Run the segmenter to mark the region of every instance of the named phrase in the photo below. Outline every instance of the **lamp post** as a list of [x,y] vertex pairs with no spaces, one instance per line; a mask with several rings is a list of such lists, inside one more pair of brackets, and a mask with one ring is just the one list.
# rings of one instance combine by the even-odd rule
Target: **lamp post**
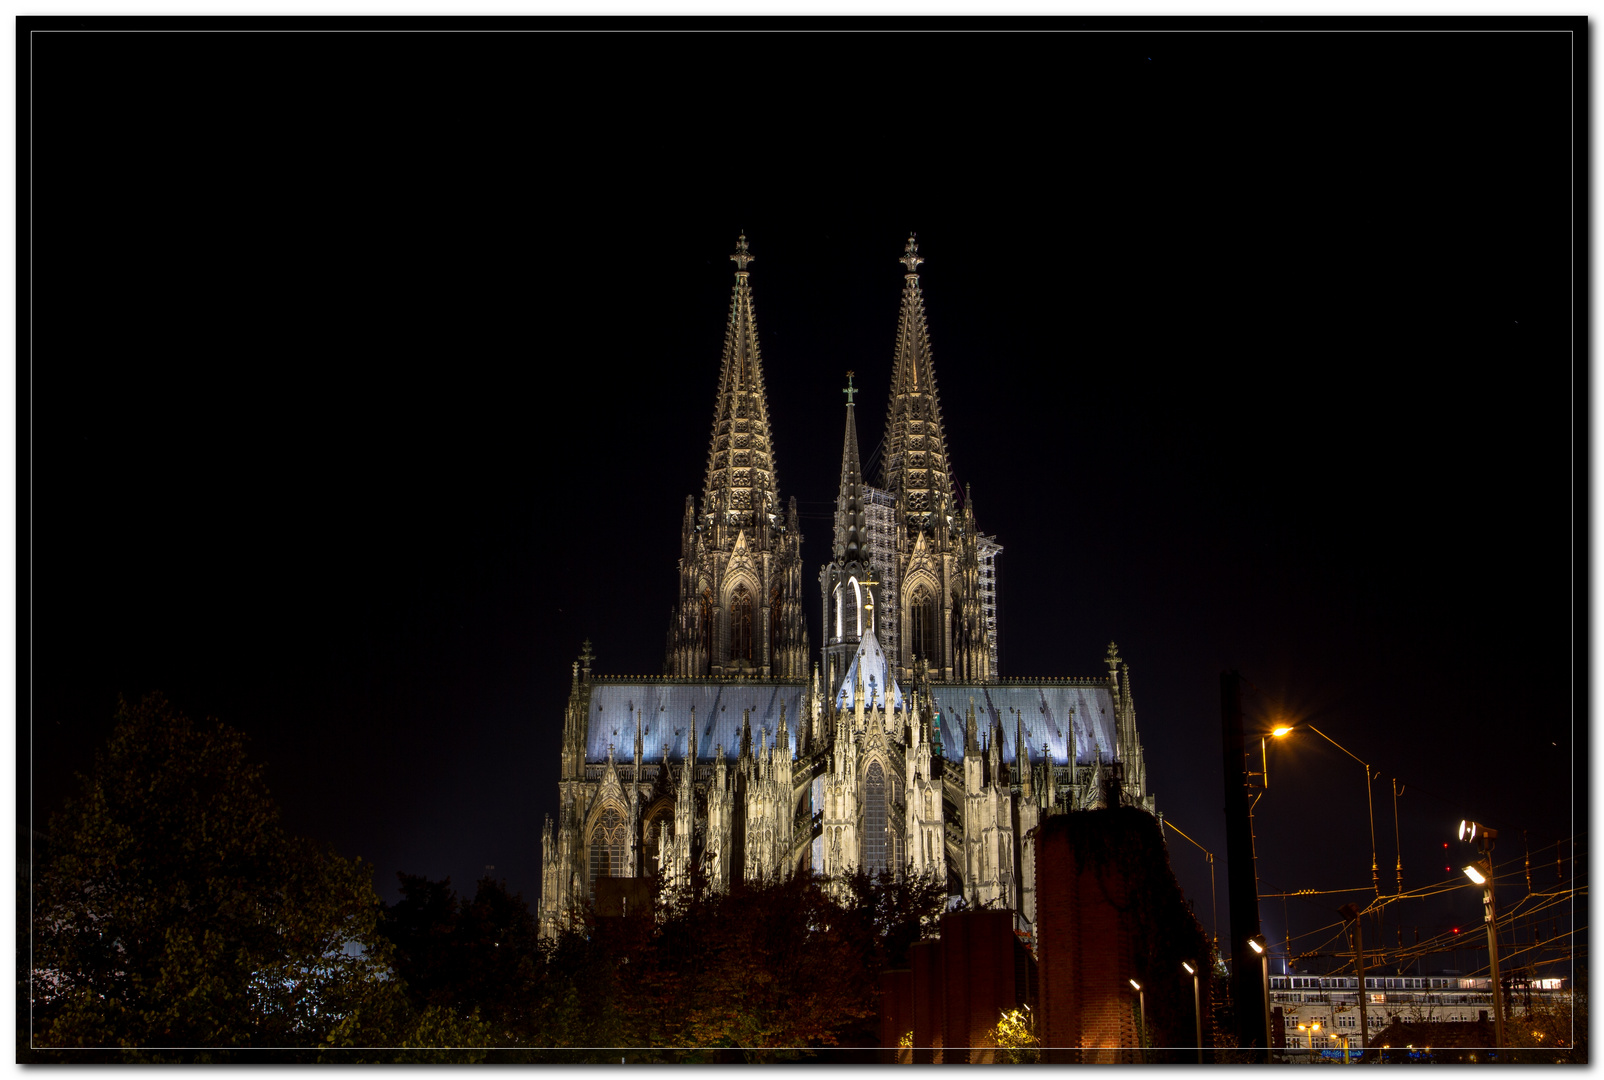
[[1297,1029],[1301,1034],[1306,1032],[1309,1040],[1308,1053],[1308,1057],[1312,1060],[1314,1046],[1313,1045],[1313,1039],[1320,1029],[1320,1023],[1317,1021],[1311,1021],[1309,1025],[1301,1024],[1297,1025]]
[[1339,908],[1338,912],[1345,921],[1353,926],[1357,980],[1359,988],[1358,996],[1361,1032],[1364,1040],[1364,1045],[1368,1046],[1369,1033],[1367,1011],[1367,1000],[1362,932],[1362,924],[1357,906],[1350,903]]
[[1203,1043],[1201,1029],[1200,994],[1198,970],[1191,963],[1183,961],[1182,966],[1186,973],[1190,975],[1192,979],[1194,998],[1195,1033],[1197,1048],[1197,1059],[1199,1064],[1203,1064]]
[[1128,979],[1130,985],[1137,991],[1139,1000],[1139,1023],[1138,1042],[1141,1052],[1142,1063],[1146,1065],[1145,1014],[1145,995],[1142,987],[1135,979]]
[[1261,969],[1261,993],[1263,1004],[1263,1020],[1265,1036],[1265,1061],[1268,1065],[1271,1061],[1271,1044],[1272,1040],[1270,1000],[1268,990],[1268,966],[1269,948],[1268,943],[1262,934],[1256,934],[1247,939],[1247,944],[1260,959]]
[[1490,969],[1490,981],[1493,999],[1496,1047],[1502,1048],[1504,1043],[1504,1015],[1500,978],[1496,921],[1495,882],[1491,858],[1498,832],[1467,819],[1461,822],[1459,829],[1459,840],[1476,844],[1483,857],[1462,869],[1465,874],[1474,884],[1483,885],[1484,917],[1487,926]]
[[1371,767],[1312,724],[1305,724],[1310,729],[1354,760],[1362,765],[1366,773],[1366,784],[1367,804],[1372,852],[1372,877],[1374,894],[1379,897],[1379,872],[1377,860],[1374,830],[1373,798],[1371,788]]

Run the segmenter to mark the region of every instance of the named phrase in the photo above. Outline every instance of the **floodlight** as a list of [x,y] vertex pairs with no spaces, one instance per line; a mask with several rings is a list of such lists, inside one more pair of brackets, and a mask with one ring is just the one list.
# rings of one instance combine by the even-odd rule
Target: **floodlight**
[[1181,965],[1188,975],[1196,975],[1196,970],[1189,962],[1183,961]]
[[1262,935],[1255,935],[1247,939],[1247,944],[1253,949],[1256,954],[1262,955],[1267,952],[1267,943]]
[[1477,885],[1485,884],[1487,879],[1474,863],[1463,868],[1463,872]]
[[1277,726],[1271,730],[1271,736],[1280,738],[1290,734],[1293,729],[1291,726]]
[[1142,990],[1142,986],[1133,979],[1129,979],[1128,981],[1133,988],[1139,992]]

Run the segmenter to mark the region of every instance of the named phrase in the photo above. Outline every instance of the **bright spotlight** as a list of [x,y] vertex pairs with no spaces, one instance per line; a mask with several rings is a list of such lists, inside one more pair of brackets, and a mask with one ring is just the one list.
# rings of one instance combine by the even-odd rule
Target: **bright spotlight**
[[1183,961],[1182,966],[1188,975],[1196,975],[1196,970],[1189,962]]
[[1486,878],[1476,865],[1470,865],[1463,868],[1463,872],[1476,884],[1480,885],[1486,883]]
[[1128,981],[1133,988],[1139,992],[1143,989],[1134,979],[1129,979]]
[[1271,730],[1271,735],[1275,737],[1283,737],[1291,733],[1293,728],[1289,726],[1278,726]]
[[1262,955],[1267,952],[1267,944],[1261,935],[1256,935],[1247,939],[1247,944],[1253,949],[1256,954]]

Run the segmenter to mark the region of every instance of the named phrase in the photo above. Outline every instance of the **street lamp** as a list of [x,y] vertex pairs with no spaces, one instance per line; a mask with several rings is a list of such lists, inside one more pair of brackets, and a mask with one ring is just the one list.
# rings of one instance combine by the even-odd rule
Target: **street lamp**
[[1313,1039],[1320,1029],[1320,1023],[1317,1021],[1311,1021],[1310,1025],[1300,1024],[1296,1026],[1299,1032],[1307,1032],[1309,1040],[1309,1055],[1312,1061]]
[[1197,1057],[1199,1065],[1203,1063],[1203,1044],[1201,1032],[1201,1020],[1199,982],[1198,970],[1189,962],[1183,961],[1181,966],[1192,979],[1194,995],[1194,1006],[1195,1032],[1197,1047]]
[[1294,730],[1292,726],[1278,725],[1270,730],[1267,735],[1261,733],[1261,766],[1262,772],[1255,774],[1249,772],[1249,776],[1257,775],[1261,778],[1260,790],[1267,790],[1268,782],[1267,757],[1267,737],[1283,738]]
[[[1379,876],[1374,831],[1373,799],[1371,789],[1371,767],[1347,749],[1312,724],[1305,724],[1309,729],[1320,736],[1364,767],[1367,781],[1366,786],[1372,856],[1372,878],[1375,895],[1379,897]],[[1277,728],[1272,734],[1281,735],[1283,731],[1290,731],[1292,728]]]
[[1502,1048],[1504,1041],[1504,1016],[1500,978],[1496,921],[1495,878],[1492,862],[1492,856],[1498,831],[1467,819],[1460,822],[1458,834],[1460,841],[1476,844],[1483,857],[1464,867],[1463,872],[1474,884],[1482,886],[1488,941],[1490,981],[1493,1000],[1495,1031],[1495,1046]]
[[1271,1062],[1271,1018],[1268,977],[1269,944],[1262,934],[1255,934],[1247,939],[1247,945],[1259,956],[1261,964],[1261,992],[1264,1014],[1263,1018],[1266,1044],[1265,1049],[1265,1063]]
[[1142,1064],[1146,1064],[1145,1043],[1145,995],[1142,987],[1135,979],[1128,979],[1129,984],[1137,991],[1139,999],[1139,1023],[1138,1042],[1141,1049]]

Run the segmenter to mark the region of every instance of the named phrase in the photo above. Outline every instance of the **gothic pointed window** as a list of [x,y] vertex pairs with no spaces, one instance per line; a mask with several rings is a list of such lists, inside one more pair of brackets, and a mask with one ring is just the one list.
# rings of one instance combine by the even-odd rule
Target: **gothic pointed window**
[[595,881],[599,876],[624,877],[625,849],[627,826],[622,816],[615,807],[608,806],[603,812],[592,830],[589,842],[589,870],[588,881],[590,894],[594,899]]
[[844,636],[845,631],[850,630],[861,639],[861,617],[858,600],[859,585],[855,578],[849,578],[844,586],[839,590],[837,623],[839,636]]
[[780,643],[782,636],[781,628],[782,622],[782,592],[778,585],[771,590],[770,599],[768,655],[768,662],[778,668],[779,662]]
[[706,666],[711,663],[712,653],[713,611],[711,593],[704,590],[701,601],[701,622],[700,629],[703,672],[705,674]]
[[912,639],[912,657],[926,661],[933,670],[942,667],[940,646],[941,628],[938,620],[935,596],[922,584],[914,591],[910,608]]
[[877,760],[871,764],[867,773],[865,787],[865,804],[864,869],[872,878],[888,868],[887,809],[887,791],[885,774]]
[[839,641],[843,636],[843,619],[842,602],[843,590],[839,585],[833,591],[835,622],[835,640]]
[[753,601],[748,589],[743,585],[737,588],[731,600],[730,609],[730,660],[741,659],[751,663],[753,659]]

